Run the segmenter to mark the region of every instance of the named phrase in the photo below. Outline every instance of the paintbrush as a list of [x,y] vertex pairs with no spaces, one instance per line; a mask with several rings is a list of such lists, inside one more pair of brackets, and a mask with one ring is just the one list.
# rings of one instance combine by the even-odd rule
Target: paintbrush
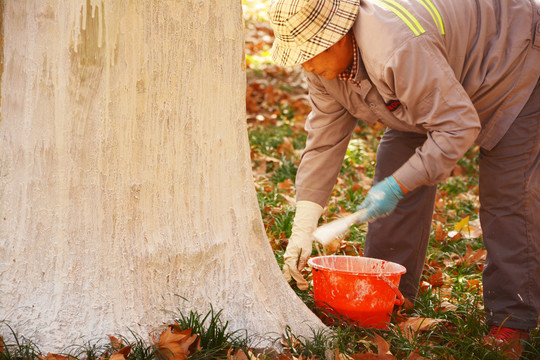
[[366,209],[363,209],[344,217],[323,225],[317,228],[312,234],[312,235],[321,245],[326,246],[338,236],[348,231],[350,227],[354,224],[366,221]]

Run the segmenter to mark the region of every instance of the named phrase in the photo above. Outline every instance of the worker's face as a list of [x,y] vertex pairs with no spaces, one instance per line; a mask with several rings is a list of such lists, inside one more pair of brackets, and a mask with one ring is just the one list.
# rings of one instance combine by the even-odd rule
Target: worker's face
[[351,33],[349,33],[332,46],[304,63],[302,65],[305,70],[324,77],[330,80],[335,78],[352,64],[353,58],[353,53]]

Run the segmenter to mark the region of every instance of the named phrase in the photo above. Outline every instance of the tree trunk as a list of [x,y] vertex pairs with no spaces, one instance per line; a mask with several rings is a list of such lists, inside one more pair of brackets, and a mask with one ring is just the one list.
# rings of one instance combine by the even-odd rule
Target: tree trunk
[[308,335],[322,324],[295,295],[281,275],[265,235],[253,185],[245,117],[245,78],[241,8],[239,0],[189,0],[169,1],[69,0],[4,0],[3,5],[3,60],[1,87],[0,160],[0,316],[20,334],[33,339],[43,350],[52,351],[116,333],[126,334],[129,328],[141,336],[174,317],[169,311],[223,309],[222,319],[229,321],[231,330],[244,328],[251,334],[279,336],[289,324],[295,334]]

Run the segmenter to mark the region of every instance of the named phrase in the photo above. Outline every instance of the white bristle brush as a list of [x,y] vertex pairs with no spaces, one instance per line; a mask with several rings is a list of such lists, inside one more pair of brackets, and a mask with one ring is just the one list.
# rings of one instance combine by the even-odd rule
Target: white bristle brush
[[332,241],[338,236],[346,232],[353,224],[365,221],[366,209],[362,209],[354,213],[342,218],[333,221],[329,223],[323,225],[317,228],[312,234],[312,235],[321,245],[325,246]]

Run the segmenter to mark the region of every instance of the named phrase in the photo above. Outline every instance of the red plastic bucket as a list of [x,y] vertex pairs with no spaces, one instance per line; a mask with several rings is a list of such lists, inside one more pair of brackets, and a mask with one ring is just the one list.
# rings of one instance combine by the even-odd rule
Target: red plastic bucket
[[398,289],[401,275],[407,270],[401,265],[392,262],[371,258],[352,256],[320,256],[309,259],[308,264],[313,268],[313,277],[314,297],[317,305],[334,311],[349,318],[362,327],[382,329],[388,328],[391,313],[394,305],[401,305],[404,301],[403,296]]

